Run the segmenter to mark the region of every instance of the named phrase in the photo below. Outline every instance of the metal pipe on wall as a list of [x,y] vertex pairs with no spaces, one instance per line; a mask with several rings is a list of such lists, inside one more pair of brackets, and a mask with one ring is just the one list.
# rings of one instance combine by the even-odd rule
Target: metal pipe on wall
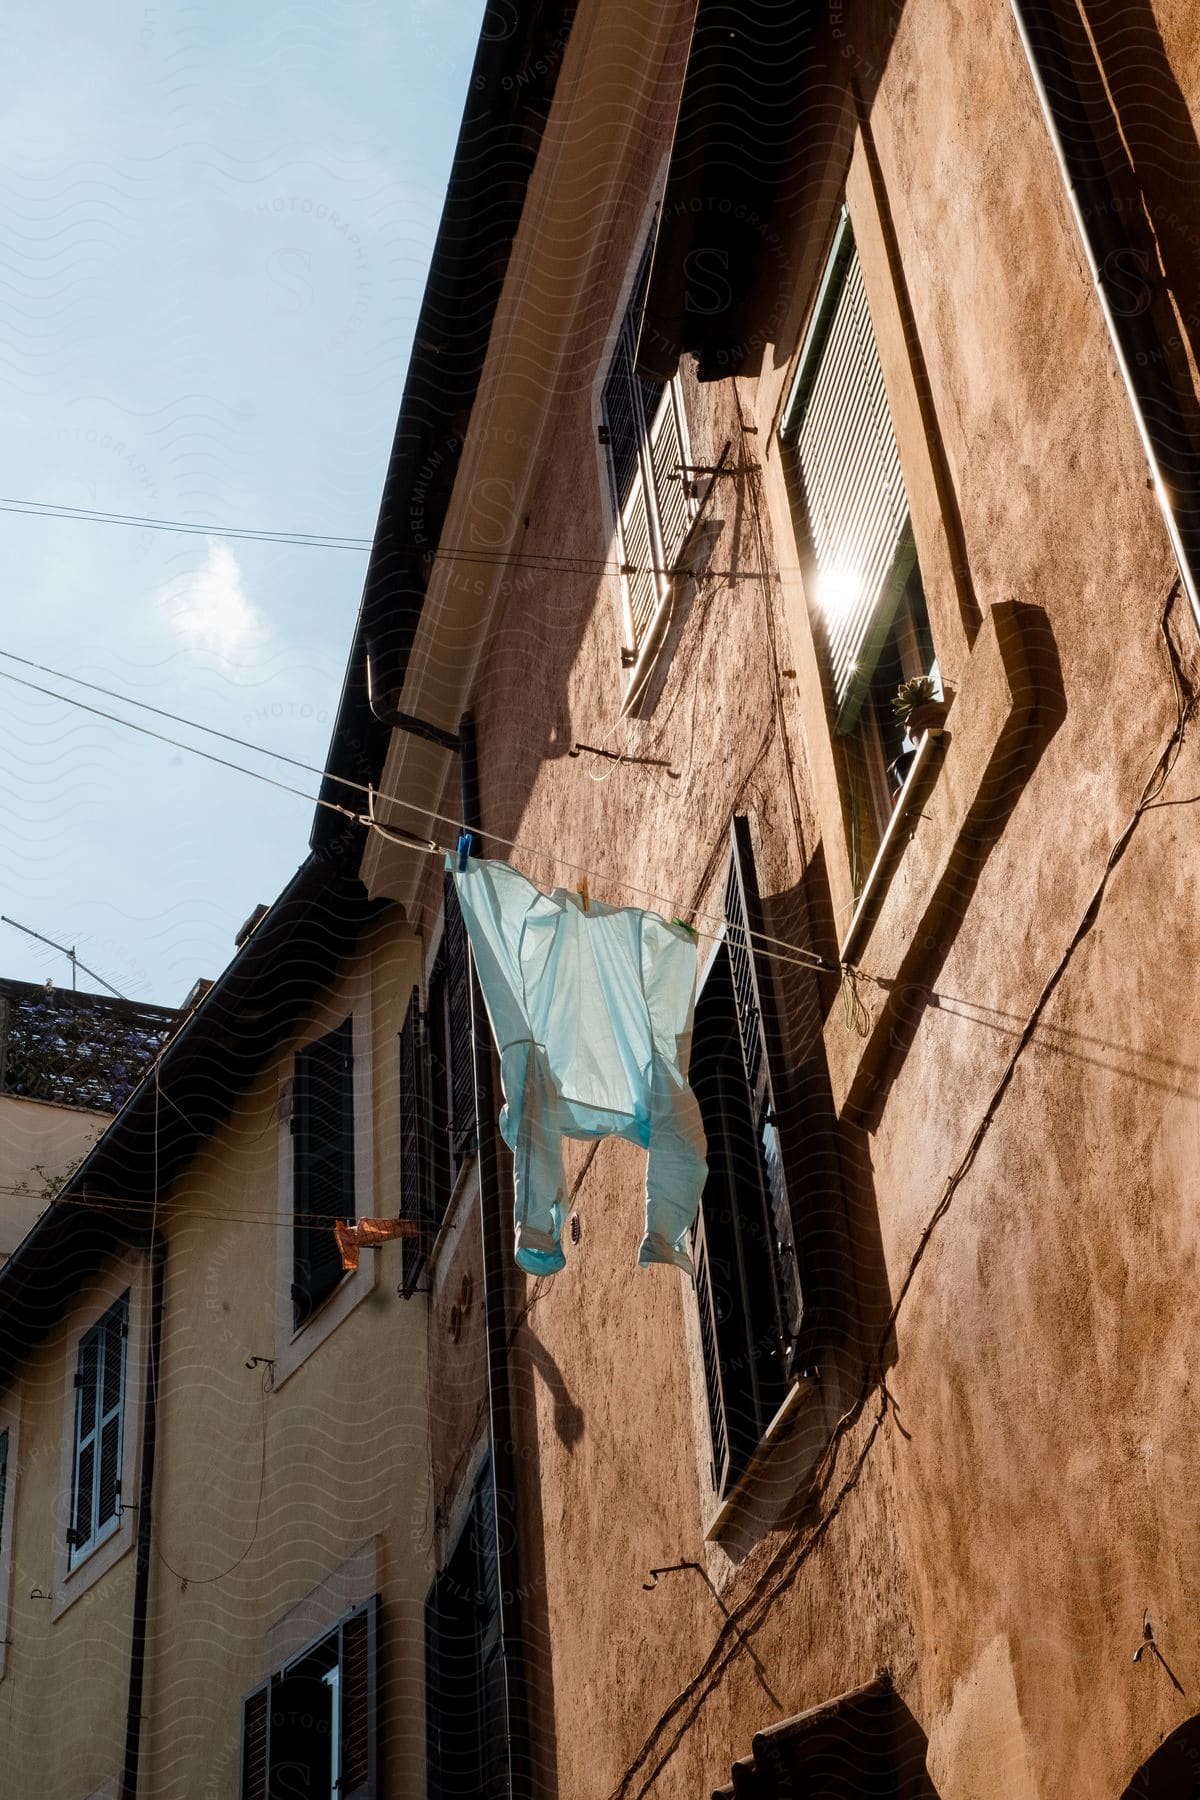
[[[503,1200],[498,1151],[491,1033],[471,959],[470,1004],[480,1202],[483,1298],[497,1554],[500,1583],[501,1638],[507,1720],[506,1748],[509,1795],[515,1800],[527,1800],[532,1794],[532,1755],[528,1740],[528,1716],[522,1636],[516,1526],[516,1452],[509,1357]],[[459,727],[462,820],[476,839],[474,849],[478,854],[481,819],[476,733],[472,715],[466,714]],[[527,1748],[524,1758],[514,1754],[519,1740]],[[512,1517],[505,1518],[504,1500],[511,1501]]]
[[1200,495],[1196,451],[1149,307],[1129,304],[1128,246],[1112,229],[1119,212],[1105,174],[1051,0],[1010,0],[1011,8],[1114,353],[1151,472],[1154,489],[1195,622],[1200,630]]
[[150,1283],[149,1333],[143,1407],[135,1571],[125,1741],[118,1800],[137,1800],[145,1676],[153,1496],[165,1283],[166,1242],[156,1228],[149,1241]]

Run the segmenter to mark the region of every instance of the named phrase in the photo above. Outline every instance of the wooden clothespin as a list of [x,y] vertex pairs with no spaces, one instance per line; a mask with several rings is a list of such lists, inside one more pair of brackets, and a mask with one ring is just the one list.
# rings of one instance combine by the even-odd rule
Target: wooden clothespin
[[590,898],[588,878],[585,876],[578,885],[578,891],[581,901],[584,913],[586,914],[590,912]]

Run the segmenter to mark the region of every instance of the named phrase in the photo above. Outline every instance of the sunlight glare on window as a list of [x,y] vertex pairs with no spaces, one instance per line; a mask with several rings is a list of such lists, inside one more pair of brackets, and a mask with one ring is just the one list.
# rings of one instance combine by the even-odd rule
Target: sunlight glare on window
[[860,602],[863,592],[862,576],[852,568],[834,567],[821,570],[818,579],[818,596],[821,609],[830,622],[841,621]]

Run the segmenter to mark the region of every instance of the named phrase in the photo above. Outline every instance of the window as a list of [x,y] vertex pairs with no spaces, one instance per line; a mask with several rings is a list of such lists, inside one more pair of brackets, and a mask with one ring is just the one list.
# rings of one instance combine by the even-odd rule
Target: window
[[800,1257],[787,1182],[781,1128],[786,1099],[771,970],[749,934],[763,929],[747,819],[735,818],[725,903],[726,929],[697,999],[690,1073],[707,1135],[709,1172],[693,1237],[695,1281],[712,1450],[712,1486],[721,1497],[745,1466],[784,1397],[796,1357],[804,1314]]
[[129,1296],[125,1293],[79,1341],[74,1381],[75,1395],[71,1521],[67,1534],[68,1568],[73,1567],[116,1530],[121,1518],[121,1482],[129,1311]]
[[335,1221],[355,1218],[353,1068],[351,1025],[350,1019],[296,1055],[291,1124],[293,1144],[293,1262],[292,1299],[294,1328],[298,1330],[341,1282],[343,1271],[333,1232]]
[[609,480],[617,522],[626,601],[624,663],[632,667],[669,594],[670,574],[676,563],[695,511],[686,472],[686,423],[678,377],[666,383],[645,380],[636,371],[635,358],[645,305],[650,262],[650,247],[646,247],[602,390],[602,441],[606,444]]
[[901,683],[923,675],[931,679],[935,696],[942,691],[894,431],[859,261],[847,213],[843,211],[781,427],[788,458],[799,529],[810,558],[809,596],[817,645],[824,661],[830,713],[846,803],[854,890],[860,892],[916,747],[893,715],[892,702]]
[[468,1794],[480,1800],[508,1800],[508,1711],[501,1624],[494,1481],[490,1461],[475,1484],[466,1522],[446,1567],[437,1575],[426,1603],[426,1681],[428,1800],[455,1800]]
[[451,874],[444,877],[443,934],[430,976],[426,1011],[421,1010],[419,989],[414,988],[400,1038],[401,1217],[415,1218],[421,1227],[420,1237],[404,1242],[404,1292],[412,1293],[446,1211],[460,1167],[475,1147],[476,1126],[470,992],[470,968],[466,931]]
[[352,1611],[243,1699],[241,1800],[291,1800],[378,1800],[380,1785],[378,1766],[378,1668],[379,1596]]

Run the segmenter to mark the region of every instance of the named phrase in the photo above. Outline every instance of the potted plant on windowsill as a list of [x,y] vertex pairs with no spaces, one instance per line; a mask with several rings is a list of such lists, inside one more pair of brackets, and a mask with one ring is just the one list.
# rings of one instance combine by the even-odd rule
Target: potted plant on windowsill
[[933,681],[928,675],[909,679],[899,686],[892,703],[893,716],[906,733],[900,753],[889,766],[887,772],[894,803],[902,789],[914,763],[921,738],[927,732],[940,733],[944,726],[948,703],[944,698],[939,698]]
[[919,676],[903,682],[899,687],[892,703],[894,717],[905,729],[910,742],[915,746],[925,732],[939,732],[944,728],[948,703],[938,695],[932,679],[928,676]]

